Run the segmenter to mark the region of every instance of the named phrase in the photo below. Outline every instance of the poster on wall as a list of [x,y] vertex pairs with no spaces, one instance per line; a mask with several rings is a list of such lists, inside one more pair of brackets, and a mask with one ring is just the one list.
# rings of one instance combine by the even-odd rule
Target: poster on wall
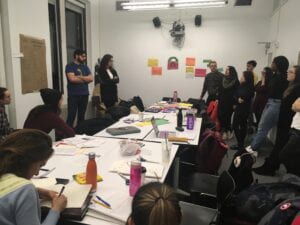
[[205,77],[206,76],[207,70],[205,69],[200,68],[196,68],[195,71],[195,77]]
[[187,57],[186,60],[186,66],[195,66],[196,60],[194,57]]
[[168,64],[167,66],[168,70],[178,70],[179,64],[178,58],[173,56],[172,58],[171,56],[168,60]]
[[151,72],[152,76],[162,76],[162,67],[152,67]]
[[46,48],[45,39],[41,39],[20,34],[20,52],[25,56],[21,58],[21,76],[22,94],[30,93],[38,91],[43,88],[47,88],[48,86],[47,76],[46,59]]
[[158,59],[154,58],[149,58],[148,61],[148,67],[157,67],[158,65]]

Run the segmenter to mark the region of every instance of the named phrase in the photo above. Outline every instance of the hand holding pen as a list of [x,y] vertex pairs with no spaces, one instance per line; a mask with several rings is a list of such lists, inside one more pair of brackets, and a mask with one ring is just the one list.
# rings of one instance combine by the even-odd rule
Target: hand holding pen
[[63,195],[62,195],[65,188],[65,186],[63,186],[59,194],[53,199],[52,204],[52,209],[56,211],[61,212],[66,208],[67,204],[67,198]]

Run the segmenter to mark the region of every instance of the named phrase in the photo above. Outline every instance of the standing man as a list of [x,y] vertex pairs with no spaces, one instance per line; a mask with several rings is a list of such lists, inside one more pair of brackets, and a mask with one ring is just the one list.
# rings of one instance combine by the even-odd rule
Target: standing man
[[218,71],[217,68],[217,62],[215,61],[210,61],[209,66],[211,72],[206,75],[200,99],[204,99],[203,98],[207,91],[208,92],[208,96],[206,102],[206,103],[208,106],[211,101],[218,99],[219,92],[221,87],[223,76],[223,74]]
[[86,52],[78,49],[74,51],[74,61],[66,65],[65,71],[66,73],[68,83],[67,87],[68,91],[68,110],[67,123],[71,128],[78,112],[77,123],[78,125],[84,118],[87,106],[89,93],[88,87],[88,83],[93,82],[93,77],[88,66],[84,64],[86,60]]
[[251,60],[247,62],[247,67],[246,65],[247,71],[248,71],[252,72],[254,76],[254,85],[256,85],[258,81],[258,76],[254,71],[255,67],[256,69],[257,63],[255,60]]

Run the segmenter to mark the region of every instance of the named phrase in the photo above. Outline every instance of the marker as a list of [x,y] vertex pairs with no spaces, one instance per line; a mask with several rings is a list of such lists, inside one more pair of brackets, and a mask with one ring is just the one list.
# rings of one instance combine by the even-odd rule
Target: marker
[[112,208],[104,204],[103,203],[93,199],[92,201],[95,203],[100,205],[106,208],[110,209]]
[[61,196],[65,188],[65,186],[63,186],[58,196],[59,198]]
[[111,207],[111,205],[100,197],[96,195],[96,198],[103,203],[109,207]]

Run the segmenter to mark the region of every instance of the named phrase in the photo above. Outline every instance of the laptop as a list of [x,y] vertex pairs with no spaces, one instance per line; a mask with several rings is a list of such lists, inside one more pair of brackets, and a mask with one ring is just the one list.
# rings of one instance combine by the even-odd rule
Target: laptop
[[176,132],[168,131],[159,131],[158,127],[156,123],[156,121],[154,117],[152,117],[151,122],[153,129],[155,133],[155,136],[158,138],[165,138],[169,136],[175,136],[176,134]]

